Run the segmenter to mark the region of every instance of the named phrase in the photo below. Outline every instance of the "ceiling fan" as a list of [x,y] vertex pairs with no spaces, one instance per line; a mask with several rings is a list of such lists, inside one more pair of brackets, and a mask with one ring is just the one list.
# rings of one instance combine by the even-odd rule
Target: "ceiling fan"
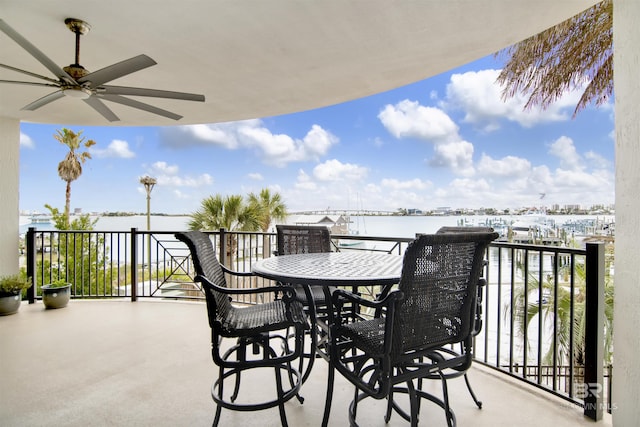
[[61,68],[36,47],[23,37],[0,18],[0,30],[12,39],[55,75],[56,79],[44,76],[0,63],[0,67],[46,81],[48,83],[27,81],[0,80],[0,83],[7,83],[53,87],[59,89],[27,105],[21,109],[33,111],[65,96],[81,99],[110,122],[119,121],[118,117],[103,101],[114,102],[172,119],[179,120],[182,116],[166,110],[129,98],[122,95],[164,98],[205,102],[205,95],[142,88],[106,85],[105,83],[157,64],[154,60],[143,54],[117,63],[93,72],[89,71],[79,64],[80,48],[80,36],[86,34],[91,28],[86,22],[73,18],[67,18],[64,23],[76,36],[75,63],[65,67]]

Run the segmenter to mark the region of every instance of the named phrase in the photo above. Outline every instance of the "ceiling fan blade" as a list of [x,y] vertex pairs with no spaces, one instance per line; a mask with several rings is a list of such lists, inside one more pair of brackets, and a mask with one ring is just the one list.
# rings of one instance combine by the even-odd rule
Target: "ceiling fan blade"
[[163,109],[144,103],[131,99],[117,95],[99,94],[101,95],[94,95],[109,101],[118,103],[135,108],[155,114],[175,120],[178,120],[184,117],[179,115]]
[[63,92],[60,90],[49,94],[33,102],[22,108],[22,110],[34,111],[35,110],[65,96]]
[[205,102],[205,98],[204,95],[188,93],[169,91],[150,89],[129,87],[117,86],[102,86],[96,89],[100,93],[112,95],[118,95],[139,96],[163,98]]
[[87,82],[91,83],[93,88],[108,82],[143,69],[157,64],[155,61],[146,55],[142,54],[101,69],[91,73],[78,79],[77,82],[80,84]]
[[55,84],[48,83],[30,82],[22,81],[4,80],[0,80],[0,83],[9,83],[13,84],[32,85],[38,86],[53,87],[59,87],[59,85]]
[[94,96],[91,96],[83,101],[89,105],[106,119],[110,122],[119,121],[119,117],[101,101],[101,100]]
[[62,80],[75,84],[75,80],[61,68],[36,47],[23,37],[5,22],[0,18],[0,30],[3,32],[29,53],[57,77]]
[[20,69],[4,64],[0,64],[0,67],[3,68],[13,71],[21,73],[37,78],[49,81],[53,83],[56,83],[59,87],[59,81],[51,78],[34,73],[24,70]]

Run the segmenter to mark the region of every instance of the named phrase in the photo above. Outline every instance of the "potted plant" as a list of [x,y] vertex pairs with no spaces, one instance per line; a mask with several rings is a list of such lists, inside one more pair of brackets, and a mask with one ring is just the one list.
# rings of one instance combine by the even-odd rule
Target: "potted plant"
[[0,277],[0,316],[14,314],[19,310],[22,299],[22,291],[30,287],[32,283],[30,279],[19,274],[13,274]]
[[69,283],[65,280],[61,279],[57,279],[48,284],[42,285],[42,297],[45,308],[52,309],[63,308],[68,304],[70,297],[70,293],[71,283]]

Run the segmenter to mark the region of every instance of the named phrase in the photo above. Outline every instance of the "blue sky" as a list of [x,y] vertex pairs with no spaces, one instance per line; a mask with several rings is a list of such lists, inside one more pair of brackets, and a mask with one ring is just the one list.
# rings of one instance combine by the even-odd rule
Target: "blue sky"
[[503,103],[495,79],[503,63],[490,56],[434,77],[384,93],[338,105],[288,115],[217,124],[158,127],[88,127],[22,123],[20,161],[20,210],[44,211],[44,203],[63,208],[66,184],[57,176],[57,165],[65,156],[67,148],[52,138],[58,128],[68,127],[97,142],[91,151],[93,158],[84,164],[82,177],[72,183],[71,205],[86,212],[123,211],[146,212],[146,196],[138,178],[148,174],[159,180],[152,193],[151,212],[190,213],[198,209],[203,198],[216,194],[247,194],[267,187],[280,193],[290,211],[332,209],[396,210],[403,207],[429,210],[445,206],[455,208],[515,208],[557,204],[609,205],[614,203],[614,117],[612,104],[589,108],[571,119],[579,94],[569,93],[547,110],[523,111],[524,97],[517,97]]

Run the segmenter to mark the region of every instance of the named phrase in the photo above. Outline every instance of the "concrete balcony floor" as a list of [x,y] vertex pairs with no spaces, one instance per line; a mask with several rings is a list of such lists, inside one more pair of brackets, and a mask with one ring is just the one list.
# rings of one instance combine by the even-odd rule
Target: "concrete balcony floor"
[[[209,426],[213,420],[214,406],[210,396],[210,385],[218,373],[210,357],[210,336],[204,303],[193,302],[139,301],[88,301],[72,300],[67,308],[46,311],[41,303],[23,305],[17,314],[0,318],[0,425],[9,426]],[[595,424],[583,416],[580,408],[476,364],[469,374],[475,390],[484,404],[482,410],[477,409],[467,392],[462,379],[450,380],[450,398],[460,426],[587,426]],[[318,426],[321,422],[325,396],[326,366],[324,360],[318,360],[308,382],[303,385],[304,405],[293,399],[285,405],[290,426]],[[256,412],[234,412],[223,409],[220,426],[280,426],[279,411],[275,408]],[[347,408],[353,394],[353,387],[337,375],[330,424],[334,426],[348,425]],[[383,418],[385,402],[368,399],[359,407],[358,422],[363,426],[385,426]],[[421,407],[421,425],[446,426],[443,411],[426,400]],[[272,378],[251,380],[247,375],[242,382],[241,393],[272,393]],[[408,426],[406,422],[395,414],[388,426]],[[611,418],[607,415],[597,426],[611,426]],[[439,383],[432,383],[434,394],[440,395]]]

